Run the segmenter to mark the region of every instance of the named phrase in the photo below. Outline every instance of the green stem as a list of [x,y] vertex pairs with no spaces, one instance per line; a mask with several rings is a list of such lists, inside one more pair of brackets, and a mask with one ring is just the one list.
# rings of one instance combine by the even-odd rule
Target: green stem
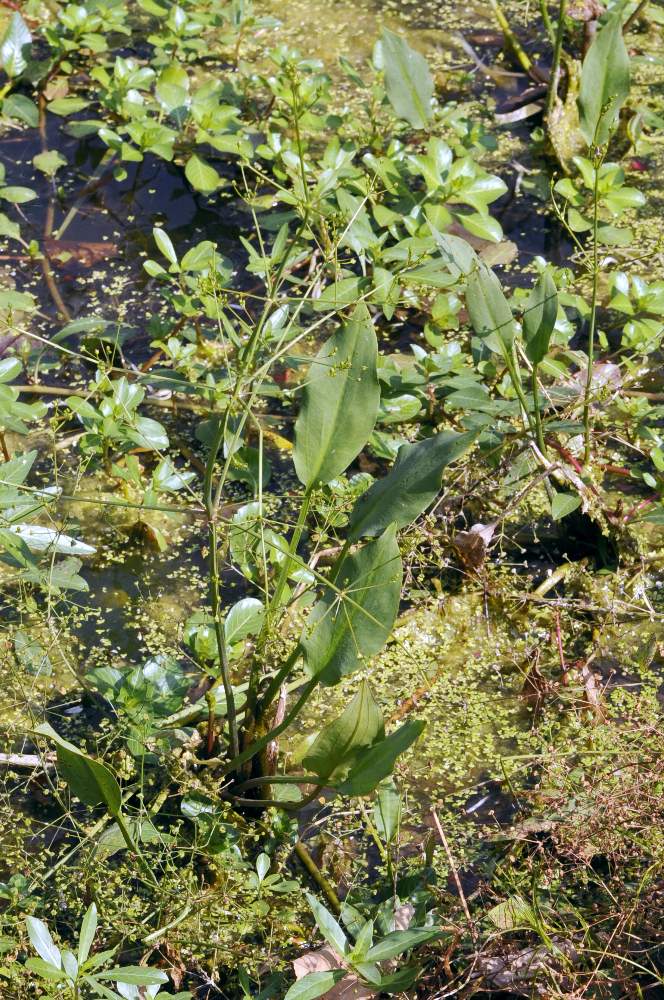
[[153,872],[141,851],[137,841],[134,840],[121,812],[118,811],[113,817],[128,848],[131,851],[137,856],[139,863],[144,872],[153,886],[157,886],[158,882]]
[[260,699],[259,714],[263,715],[269,706],[277,696],[283,683],[287,678],[302,652],[299,644],[298,644],[278,671],[273,677],[264,693]]
[[532,62],[515,35],[502,8],[497,0],[489,0],[490,6],[497,22],[501,29],[506,43],[513,53],[519,64],[526,73],[531,74],[534,68]]
[[226,702],[230,741],[230,746],[233,757],[237,757],[239,753],[239,741],[236,706],[231,682],[224,623],[221,617],[219,586],[218,548],[217,527],[215,521],[211,520],[209,526],[209,573],[212,611],[221,669],[222,680]]
[[532,390],[534,405],[534,412],[536,431],[536,438],[539,449],[543,456],[546,457],[546,447],[544,439],[541,412],[541,407],[539,389],[538,370],[539,366],[534,363],[532,371]]
[[223,766],[220,773],[224,775],[236,770],[240,766],[260,752],[274,739],[290,726],[306,704],[318,681],[317,677],[312,677],[305,685],[297,701],[291,710],[281,723],[265,734]]
[[564,33],[564,22],[567,6],[567,0],[559,0],[557,29],[555,39],[552,65],[547,96],[546,111],[546,121],[550,118],[558,93],[558,88],[560,77],[560,70],[563,47]]
[[592,237],[593,241],[592,256],[592,287],[591,308],[587,357],[586,382],[584,394],[583,420],[584,426],[584,460],[585,464],[589,463],[591,451],[591,426],[590,409],[594,360],[594,348],[597,314],[599,269],[598,264],[598,219],[599,197],[598,193],[599,177],[599,171],[603,158],[603,153],[594,158],[594,168],[595,172],[593,190],[593,218]]
[[[251,664],[247,697],[247,718],[254,717],[258,698],[258,688],[261,677],[261,666],[267,637],[271,634],[275,613],[280,607],[284,589],[293,566],[292,556],[296,554],[305,526],[310,507],[312,487],[309,487],[304,495],[287,554],[281,566],[273,594],[267,606],[264,622],[256,644],[256,651]],[[298,647],[296,647],[271,683],[266,694],[261,700],[261,714],[267,708],[276,695],[282,682],[288,674],[290,667],[297,657]]]
[[547,0],[540,0],[540,11],[545,30],[551,44],[555,46],[555,34],[549,13]]
[[535,435],[535,425],[529,411],[528,405],[522,385],[519,366],[515,354],[515,345],[513,343],[511,348],[504,347],[503,356],[516,394],[523,411],[523,417],[524,423],[531,434]]
[[301,841],[297,841],[294,847],[294,852],[307,872],[323,893],[335,915],[339,915],[341,911],[341,905],[338,897],[334,889],[328,880],[322,873],[320,869],[314,862],[306,847]]

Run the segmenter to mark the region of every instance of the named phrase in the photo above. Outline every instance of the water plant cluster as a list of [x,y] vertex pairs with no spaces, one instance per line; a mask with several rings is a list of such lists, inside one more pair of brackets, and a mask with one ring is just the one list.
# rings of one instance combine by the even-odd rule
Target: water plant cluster
[[[656,914],[663,893],[661,676],[664,453],[660,379],[664,291],[658,235],[644,234],[664,121],[644,81],[662,62],[655,40],[662,10],[654,3],[546,3],[528,17],[491,2],[487,44],[503,50],[498,61],[457,35],[443,68],[402,18],[378,22],[370,58],[352,48],[332,66],[281,40],[288,12],[246,0],[92,0],[85,4],[8,3],[0,31],[0,240],[0,590],[3,705],[0,991],[4,997],[251,998],[509,996],[646,997],[664,986],[664,959]],[[508,220],[512,211],[552,237],[552,252],[529,252]],[[505,159],[507,125],[521,160]]]

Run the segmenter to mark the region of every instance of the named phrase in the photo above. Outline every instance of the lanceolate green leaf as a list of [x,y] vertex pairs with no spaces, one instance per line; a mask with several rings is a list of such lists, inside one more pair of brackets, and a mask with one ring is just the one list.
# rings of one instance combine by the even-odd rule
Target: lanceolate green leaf
[[407,121],[415,128],[425,128],[431,117],[431,100],[434,90],[434,83],[426,60],[422,55],[411,48],[403,38],[384,28],[382,35],[382,51],[386,90],[388,98],[396,114]]
[[466,301],[472,325],[476,333],[493,352],[504,355],[510,351],[514,336],[514,321],[510,307],[503,293],[499,279],[491,269],[480,263],[478,268],[469,276],[466,293]]
[[316,1000],[329,992],[347,973],[345,969],[341,968],[307,974],[293,984],[285,995],[284,1000]]
[[589,145],[605,145],[618,118],[620,109],[629,94],[630,84],[630,70],[629,59],[622,32],[622,21],[623,3],[619,5],[599,31],[584,60],[582,69],[580,91],[578,100],[581,132]]
[[523,315],[523,332],[525,351],[528,358],[532,364],[539,364],[547,354],[551,337],[555,326],[558,308],[558,299],[556,287],[552,277],[548,272],[544,272],[539,278],[525,303]]
[[404,527],[420,515],[435,498],[440,488],[442,471],[449,464],[464,454],[476,438],[476,432],[457,433],[449,431],[440,433],[415,444],[405,444],[399,450],[395,464],[387,476],[377,481],[357,501],[350,518],[349,535],[352,540],[365,536],[375,536],[384,531],[387,525],[394,522],[398,528]]
[[112,816],[117,817],[121,808],[121,791],[115,776],[104,764],[91,758],[61,736],[46,722],[36,728],[35,732],[55,743],[60,773],[69,786],[73,794],[85,804],[91,806],[104,804]]
[[360,748],[365,748],[384,737],[384,725],[382,713],[372,694],[367,681],[362,681],[359,690],[340,716],[321,730],[303,759],[303,767],[323,778],[327,778],[333,774],[335,770],[354,757]]
[[424,730],[426,724],[420,720],[409,720],[384,740],[376,744],[363,754],[360,761],[352,768],[347,778],[338,788],[340,794],[353,796],[369,794],[380,782],[392,773],[396,759],[411,746]]
[[333,915],[310,893],[306,893],[306,897],[317,925],[323,936],[339,956],[344,956],[348,950],[348,940],[343,930]]
[[402,931],[395,931],[389,934],[370,949],[365,956],[367,961],[378,962],[391,959],[416,946],[441,936],[444,932],[438,927],[421,927],[419,928],[412,928]]
[[295,428],[294,464],[299,480],[307,487],[328,482],[340,475],[357,456],[366,443],[374,427],[380,400],[380,392],[377,375],[377,340],[366,305],[358,305],[350,321],[332,336],[313,360],[303,392],[302,404]]
[[380,650],[388,638],[398,611],[402,577],[402,562],[396,539],[396,528],[392,524],[380,537],[366,545],[354,554],[345,556],[333,572],[334,589],[330,586],[313,607],[301,638],[307,672],[326,685],[333,685],[356,668],[361,658],[374,655]]

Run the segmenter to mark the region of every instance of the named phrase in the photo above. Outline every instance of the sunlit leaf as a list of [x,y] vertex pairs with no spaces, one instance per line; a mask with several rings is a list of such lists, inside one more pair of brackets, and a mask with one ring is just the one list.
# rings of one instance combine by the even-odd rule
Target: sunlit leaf
[[582,68],[580,90],[578,101],[581,132],[589,145],[602,145],[606,143],[616,122],[621,108],[629,94],[630,84],[630,62],[623,36],[622,16],[624,7],[620,3],[598,32],[585,57]]
[[390,102],[396,114],[407,121],[415,128],[424,128],[431,119],[431,101],[434,90],[433,80],[427,61],[421,54],[410,47],[404,38],[385,28],[382,33],[382,57],[386,91]]
[[302,402],[295,428],[294,464],[299,479],[307,487],[329,482],[344,472],[366,444],[375,424],[380,397],[377,373],[377,346],[376,335],[366,306],[359,304],[350,320],[327,341],[312,362],[302,395]]
[[349,537],[353,539],[380,534],[389,524],[394,523],[400,528],[410,524],[426,509],[439,492],[443,469],[466,452],[476,438],[476,432],[459,433],[451,431],[444,431],[415,444],[404,444],[399,450],[395,464],[388,475],[376,481],[369,490],[358,499],[352,512],[349,527]]
[[389,636],[398,611],[402,576],[402,567],[395,526],[391,525],[383,534],[354,553],[343,557],[334,572],[334,587],[328,587],[314,606],[305,625],[301,640],[307,671],[326,685],[334,684],[357,667],[361,659],[375,655],[383,646]]
[[523,306],[523,334],[526,355],[532,364],[539,364],[547,354],[551,337],[555,326],[558,309],[558,299],[556,286],[549,272],[545,271],[539,278]]

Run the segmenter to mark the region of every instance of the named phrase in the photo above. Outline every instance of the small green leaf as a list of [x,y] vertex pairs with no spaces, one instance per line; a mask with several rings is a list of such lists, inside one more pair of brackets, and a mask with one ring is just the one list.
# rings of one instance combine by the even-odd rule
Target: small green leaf
[[97,923],[97,909],[93,902],[87,910],[84,916],[79,937],[78,954],[78,959],[79,965],[83,965],[87,960],[96,931]]
[[347,971],[343,969],[333,969],[328,971],[310,973],[295,982],[289,989],[283,1000],[316,1000],[329,992],[336,983],[343,979]]
[[578,495],[562,493],[555,493],[551,502],[551,515],[554,520],[560,520],[578,508],[581,503],[580,497]]
[[93,806],[103,803],[113,817],[117,817],[120,811],[122,801],[120,788],[115,777],[108,767],[84,753],[71,743],[65,740],[46,722],[36,728],[36,733],[55,743],[60,773],[69,786],[73,794],[86,805]]
[[114,968],[98,974],[92,978],[102,980],[107,979],[116,983],[139,986],[149,986],[160,985],[168,982],[168,975],[161,970],[139,966],[128,966],[120,968]]
[[222,180],[220,176],[214,168],[205,160],[193,153],[185,165],[185,175],[192,186],[196,190],[209,195],[221,186]]
[[447,430],[415,444],[404,444],[399,450],[395,464],[387,476],[378,480],[357,501],[351,515],[349,529],[349,539],[355,540],[363,536],[377,536],[393,521],[398,528],[406,526],[416,519],[430,504],[439,492],[443,469],[466,452],[476,438],[476,432],[457,433]]
[[349,942],[340,925],[332,914],[308,891],[305,895],[319,929],[325,939],[339,956],[343,957],[349,951]]
[[444,932],[438,927],[426,927],[424,928],[412,928],[402,931],[395,931],[389,934],[370,949],[365,956],[366,961],[377,962],[388,960],[397,957],[405,951],[422,944],[440,937]]
[[432,118],[431,101],[434,91],[434,83],[427,61],[421,54],[410,47],[404,38],[385,28],[382,33],[381,45],[383,66],[387,96],[396,114],[415,128],[423,129]]
[[318,734],[303,759],[303,766],[325,780],[332,775],[334,771],[348,761],[353,759],[361,748],[365,748],[384,737],[384,726],[382,713],[367,682],[363,680],[356,694],[340,716],[323,728]]
[[14,12],[0,44],[0,68],[12,79],[20,75],[27,67],[26,49],[31,45],[32,36],[24,20],[19,12]]
[[47,926],[44,922],[37,918],[30,916],[26,917],[26,924],[30,941],[34,949],[42,960],[57,969],[61,969],[61,954],[54,942]]
[[374,807],[374,823],[379,834],[386,843],[390,843],[397,834],[401,822],[402,802],[401,795],[391,779],[383,782],[379,786]]
[[34,128],[38,126],[39,113],[38,108],[34,101],[22,94],[15,93],[6,97],[2,105],[2,111],[4,115],[21,121],[29,126]]
[[547,354],[551,337],[555,326],[558,309],[558,298],[555,284],[549,272],[545,271],[539,278],[528,297],[524,306],[523,317],[523,334],[526,355],[533,365],[539,364]]
[[596,36],[585,57],[582,68],[580,90],[578,101],[581,131],[588,145],[605,145],[617,121],[620,109],[630,92],[630,62],[623,36],[623,26],[622,21],[624,5],[618,4]]
[[67,160],[60,153],[55,150],[50,150],[36,155],[33,159],[33,165],[49,177],[53,177],[61,167],[67,164]]
[[0,189],[0,199],[3,199],[13,204],[22,204],[38,198],[36,192],[29,188],[22,186],[7,186]]
[[264,605],[259,599],[247,597],[240,600],[229,610],[225,620],[225,635],[227,643],[231,645],[242,641],[250,635],[257,635],[261,628],[265,613]]
[[48,111],[56,115],[65,117],[83,110],[89,106],[90,102],[82,98],[73,96],[59,98],[52,101],[47,105]]
[[160,251],[170,264],[177,266],[178,262],[177,256],[171,240],[167,233],[158,226],[153,229],[153,237]]

